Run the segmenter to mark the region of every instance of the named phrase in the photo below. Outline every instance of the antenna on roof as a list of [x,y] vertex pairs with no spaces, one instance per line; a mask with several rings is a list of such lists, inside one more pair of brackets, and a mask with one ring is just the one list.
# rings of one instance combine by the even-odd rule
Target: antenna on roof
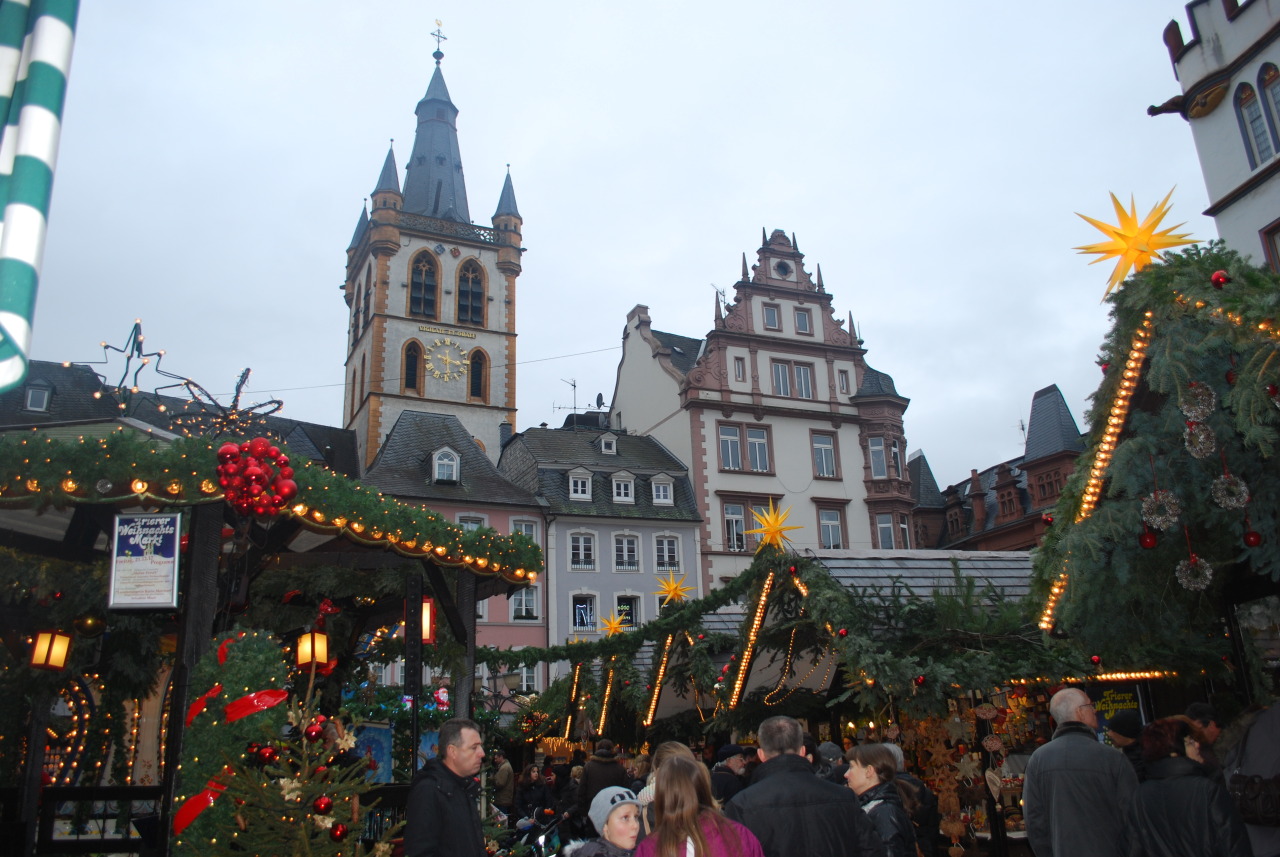
[[708,284],[715,290],[722,304],[726,302],[726,293],[725,289],[719,287],[714,283]]
[[1023,443],[1025,447],[1027,436],[1026,423],[1020,419],[1019,422],[1019,427],[1022,434]]

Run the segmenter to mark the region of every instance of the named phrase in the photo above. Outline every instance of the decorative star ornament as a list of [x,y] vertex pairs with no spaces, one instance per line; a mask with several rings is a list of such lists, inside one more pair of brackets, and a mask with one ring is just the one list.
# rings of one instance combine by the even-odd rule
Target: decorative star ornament
[[780,549],[784,549],[783,541],[790,542],[790,538],[786,535],[786,531],[803,528],[795,525],[789,526],[784,525],[791,511],[790,507],[784,511],[777,510],[771,500],[767,511],[762,513],[755,510],[751,511],[759,526],[744,532],[752,534],[761,534],[761,538],[757,548],[757,553],[767,545],[772,545]]
[[625,627],[625,619],[616,615],[616,613],[611,613],[610,616],[601,620],[601,625],[607,636],[611,636],[617,634],[622,633]]
[[676,602],[685,600],[688,594],[693,591],[693,587],[685,584],[686,576],[682,575],[677,579],[674,572],[668,572],[668,578],[658,580],[660,589],[654,594],[663,598],[662,607],[674,601]]
[[1117,262],[1109,280],[1104,298],[1123,282],[1131,270],[1137,272],[1151,262],[1160,258],[1160,251],[1194,242],[1189,233],[1174,233],[1182,224],[1159,230],[1160,221],[1168,214],[1172,189],[1161,202],[1154,206],[1144,220],[1139,224],[1133,197],[1127,212],[1114,193],[1110,194],[1118,224],[1111,225],[1077,213],[1083,219],[1106,235],[1109,240],[1075,248],[1081,253],[1099,255],[1090,265],[1115,257]]

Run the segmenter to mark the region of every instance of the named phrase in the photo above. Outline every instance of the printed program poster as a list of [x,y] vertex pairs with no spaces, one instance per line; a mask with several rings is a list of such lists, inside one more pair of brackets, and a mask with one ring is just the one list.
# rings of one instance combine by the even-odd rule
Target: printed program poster
[[176,609],[178,605],[178,576],[181,515],[177,513],[116,515],[112,546],[112,562],[108,608],[113,609]]

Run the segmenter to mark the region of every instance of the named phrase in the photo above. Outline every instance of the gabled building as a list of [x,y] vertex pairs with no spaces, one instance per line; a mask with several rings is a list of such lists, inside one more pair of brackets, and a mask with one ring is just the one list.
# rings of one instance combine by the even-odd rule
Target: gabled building
[[362,466],[371,463],[401,412],[454,413],[493,461],[497,460],[504,426],[514,427],[516,410],[516,281],[521,271],[521,219],[509,173],[505,180],[489,227],[473,225],[470,216],[457,132],[458,109],[452,102],[439,65],[443,53],[436,51],[436,67],[425,95],[416,107],[417,131],[402,185],[393,150],[389,151],[371,195],[372,210],[362,210],[347,253],[344,298],[351,314],[346,356],[344,425],[355,432]]
[[1204,214],[1214,218],[1220,236],[1232,249],[1280,271],[1280,6],[1258,0],[1193,0],[1185,5],[1190,23],[1190,39],[1186,39],[1177,20],[1170,21],[1162,34],[1183,93],[1147,110],[1151,113],[1178,113],[1190,124],[1211,204]]
[[1025,551],[1036,547],[1052,519],[1046,517],[1054,506],[1084,447],[1082,436],[1058,387],[1051,385],[1034,393],[1023,455],[980,471],[972,470],[969,479],[940,491],[923,453],[913,452],[908,465],[917,502],[914,512],[918,547],[982,551]]
[[693,489],[685,466],[656,439],[603,428],[568,427],[560,429],[533,428],[515,435],[503,450],[498,470],[520,488],[535,493],[546,514],[547,527],[544,556],[548,611],[548,635],[554,644],[573,637],[591,639],[606,632],[605,620],[620,620],[623,628],[656,619],[661,606],[660,581],[684,578],[693,598],[705,592],[699,585],[698,562],[699,519]]
[[905,458],[904,414],[909,400],[897,393],[891,377],[867,365],[863,343],[844,319],[837,319],[819,267],[812,277],[794,240],[779,230],[765,236],[749,271],[746,257],[731,301],[715,304],[712,330],[702,339],[653,330],[647,306],[636,306],[628,315],[611,411],[610,425],[658,440],[688,467],[702,528],[700,537],[704,588],[742,571],[755,548],[753,512],[765,511],[771,503],[791,511],[789,522],[804,528],[791,534],[797,549],[911,548],[913,498]]

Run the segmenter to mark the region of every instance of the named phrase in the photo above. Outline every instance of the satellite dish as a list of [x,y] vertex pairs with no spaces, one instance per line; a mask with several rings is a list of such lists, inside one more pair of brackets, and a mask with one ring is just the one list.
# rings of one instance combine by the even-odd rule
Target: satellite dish
[[603,395],[599,393],[597,395],[596,402],[595,406],[599,409],[599,408],[603,408],[604,404]]

